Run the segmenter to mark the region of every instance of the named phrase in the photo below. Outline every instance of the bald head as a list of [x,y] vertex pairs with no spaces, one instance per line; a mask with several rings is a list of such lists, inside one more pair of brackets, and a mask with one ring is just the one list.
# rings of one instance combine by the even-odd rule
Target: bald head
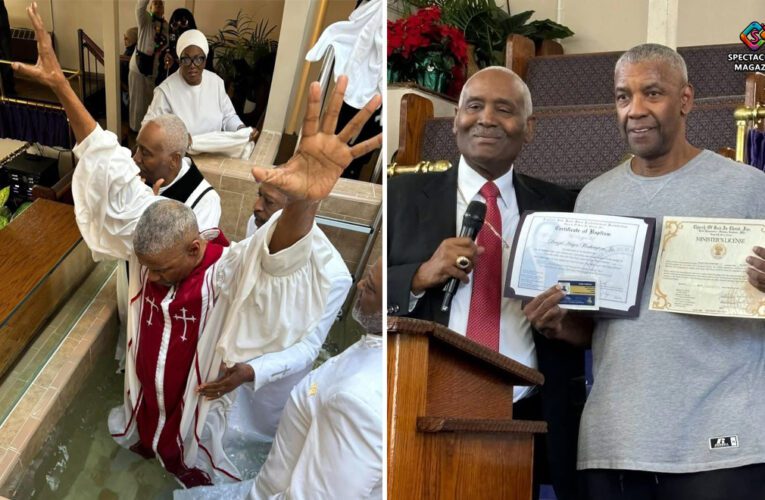
[[508,172],[525,143],[531,142],[533,135],[532,103],[528,88],[522,80],[512,71],[503,67],[488,67],[474,74],[463,86],[453,128],[458,148],[467,165],[488,180],[497,179]]
[[508,68],[503,66],[490,66],[480,70],[471,76],[464,84],[461,91],[458,103],[458,107],[462,107],[467,90],[471,81],[483,74],[489,72],[497,72],[505,75],[510,78],[512,86],[507,89],[508,94],[520,93],[523,104],[523,118],[524,120],[532,114],[533,110],[532,99],[527,85],[517,74]]

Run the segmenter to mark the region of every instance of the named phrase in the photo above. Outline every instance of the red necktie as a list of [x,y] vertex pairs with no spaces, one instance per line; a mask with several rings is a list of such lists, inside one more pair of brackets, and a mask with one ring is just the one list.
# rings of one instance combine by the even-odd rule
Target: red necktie
[[[468,338],[496,351],[499,349],[500,311],[502,293],[501,289],[502,253],[502,241],[500,236],[502,232],[502,223],[497,201],[499,190],[493,182],[486,182],[479,192],[486,200],[487,209],[484,224],[479,232],[476,242],[478,246],[484,247],[484,252],[476,258],[474,269],[471,276],[472,282],[472,293],[466,334]],[[492,231],[491,226],[496,232]]]

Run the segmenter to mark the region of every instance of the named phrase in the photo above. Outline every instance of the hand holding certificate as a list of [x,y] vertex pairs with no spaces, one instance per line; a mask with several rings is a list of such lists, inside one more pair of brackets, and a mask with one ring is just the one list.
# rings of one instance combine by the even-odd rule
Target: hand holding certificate
[[709,219],[665,216],[651,296],[650,309],[655,310],[691,314],[765,319],[765,294],[753,286],[747,279],[747,258],[751,256],[753,247],[765,245],[765,220]]
[[640,297],[653,237],[654,220],[637,218],[568,213],[537,212],[523,214],[513,246],[504,296],[532,298],[557,284],[569,292],[561,307],[572,309],[598,310],[604,315],[634,316],[638,314]]

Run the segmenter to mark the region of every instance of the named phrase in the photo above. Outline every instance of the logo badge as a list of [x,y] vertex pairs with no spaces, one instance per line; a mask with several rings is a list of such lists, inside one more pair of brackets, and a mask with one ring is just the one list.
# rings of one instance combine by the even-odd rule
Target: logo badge
[[726,436],[720,437],[710,438],[709,442],[709,446],[710,450],[720,449],[725,448],[735,448],[739,447],[739,443],[737,435],[732,436]]
[[765,45],[765,29],[761,23],[753,21],[741,32],[740,37],[742,41],[750,50],[755,51],[759,50],[761,46]]

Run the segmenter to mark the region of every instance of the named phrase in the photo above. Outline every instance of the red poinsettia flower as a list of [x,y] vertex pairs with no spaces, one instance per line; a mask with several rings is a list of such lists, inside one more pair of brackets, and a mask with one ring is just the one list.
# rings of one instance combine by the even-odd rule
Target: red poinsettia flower
[[464,35],[458,28],[441,23],[441,9],[436,6],[422,8],[409,17],[388,23],[388,70],[391,77],[403,80],[416,80],[418,72],[427,67],[427,71],[446,75],[452,84],[464,81],[464,67],[467,61],[467,46]]

